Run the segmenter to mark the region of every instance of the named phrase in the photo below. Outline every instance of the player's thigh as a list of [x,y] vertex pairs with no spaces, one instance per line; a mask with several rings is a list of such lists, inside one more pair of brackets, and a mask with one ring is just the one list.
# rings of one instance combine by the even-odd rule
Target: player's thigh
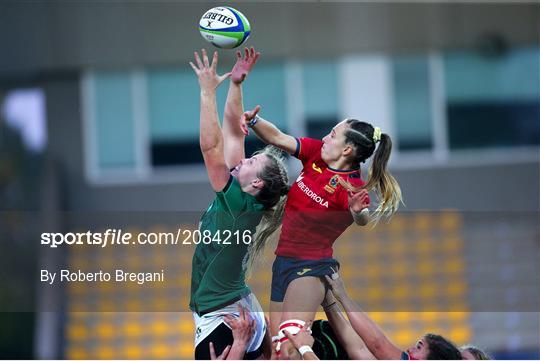
[[325,287],[320,278],[307,276],[295,279],[288,286],[286,291],[282,309],[281,322],[291,319],[300,319],[306,321],[313,320],[316,312],[319,306],[323,301],[325,292]]
[[283,302],[278,302],[270,301],[270,326],[269,324],[271,335],[273,336],[277,335],[279,330],[279,325],[281,322],[282,310]]

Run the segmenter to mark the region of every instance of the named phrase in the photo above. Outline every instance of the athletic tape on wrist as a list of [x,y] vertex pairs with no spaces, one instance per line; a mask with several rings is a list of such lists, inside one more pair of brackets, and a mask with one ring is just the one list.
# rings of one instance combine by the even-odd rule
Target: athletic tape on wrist
[[258,115],[254,115],[256,116],[250,120],[248,124],[248,127],[252,128],[253,127],[254,127],[259,120],[259,116]]
[[302,346],[298,349],[298,350],[301,355],[304,356],[305,353],[309,352],[313,352],[312,348],[310,346],[306,345]]

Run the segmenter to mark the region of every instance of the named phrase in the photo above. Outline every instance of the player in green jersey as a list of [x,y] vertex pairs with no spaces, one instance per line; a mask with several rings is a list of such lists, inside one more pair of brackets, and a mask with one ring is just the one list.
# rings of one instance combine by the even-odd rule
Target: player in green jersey
[[[195,359],[210,359],[209,346],[211,342],[218,355],[230,344],[229,358],[256,358],[260,356],[266,328],[264,315],[258,301],[244,281],[257,256],[261,253],[267,240],[280,225],[285,197],[289,189],[287,173],[281,158],[274,152],[266,150],[256,153],[251,158],[245,159],[244,141],[245,135],[240,124],[244,123],[241,85],[260,55],[252,48],[246,50],[244,56],[238,51],[236,63],[231,72],[220,76],[216,72],[218,56],[216,51],[210,64],[206,51],[202,49],[202,58],[195,52],[195,63],[189,62],[199,80],[200,90],[200,145],[211,186],[216,193],[216,197],[201,218],[200,227],[201,235],[193,257],[190,307],[193,312],[196,326],[195,343]],[[255,332],[247,346],[246,352],[236,352],[232,332],[224,319],[226,315],[238,316],[239,305],[247,310],[254,319]],[[227,77],[231,78],[224,114],[223,130],[219,125],[216,101],[216,89]]]

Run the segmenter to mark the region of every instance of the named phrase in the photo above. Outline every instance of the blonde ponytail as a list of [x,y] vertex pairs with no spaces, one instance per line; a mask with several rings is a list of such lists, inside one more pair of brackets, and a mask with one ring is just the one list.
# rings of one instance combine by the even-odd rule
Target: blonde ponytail
[[277,241],[281,232],[281,223],[284,213],[287,196],[282,196],[276,205],[272,208],[264,211],[262,218],[256,229],[253,242],[249,245],[247,256],[247,266],[246,277],[250,278],[253,270],[261,259],[262,256],[266,248]]
[[245,267],[247,270],[246,275],[248,277],[263,253],[266,247],[274,241],[279,236],[279,232],[285,208],[286,196],[289,190],[288,179],[288,174],[284,164],[284,153],[276,147],[268,146],[258,152],[266,155],[268,159],[265,167],[258,176],[264,182],[264,186],[255,197],[264,207],[263,215],[259,224],[256,229],[253,242],[249,245]]
[[365,188],[369,191],[373,191],[379,201],[379,203],[371,220],[376,223],[383,217],[388,219],[392,217],[402,202],[402,194],[401,189],[397,181],[390,173],[387,168],[387,164],[389,159],[392,148],[392,144],[391,139],[388,135],[383,133],[381,136],[380,142],[374,155],[372,163],[369,170],[368,180]]

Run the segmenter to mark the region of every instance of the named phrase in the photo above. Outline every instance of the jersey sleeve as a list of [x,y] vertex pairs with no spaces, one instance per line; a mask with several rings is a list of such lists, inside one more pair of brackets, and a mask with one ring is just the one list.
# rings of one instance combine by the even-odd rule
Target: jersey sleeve
[[236,212],[240,212],[244,210],[246,206],[247,200],[247,194],[243,192],[240,185],[236,179],[231,175],[227,184],[222,191],[216,193],[218,198],[224,209],[231,213]]
[[323,143],[322,141],[305,137],[300,138],[296,138],[297,146],[295,153],[292,155],[294,156],[304,163],[306,162],[315,155],[319,155],[322,147]]

